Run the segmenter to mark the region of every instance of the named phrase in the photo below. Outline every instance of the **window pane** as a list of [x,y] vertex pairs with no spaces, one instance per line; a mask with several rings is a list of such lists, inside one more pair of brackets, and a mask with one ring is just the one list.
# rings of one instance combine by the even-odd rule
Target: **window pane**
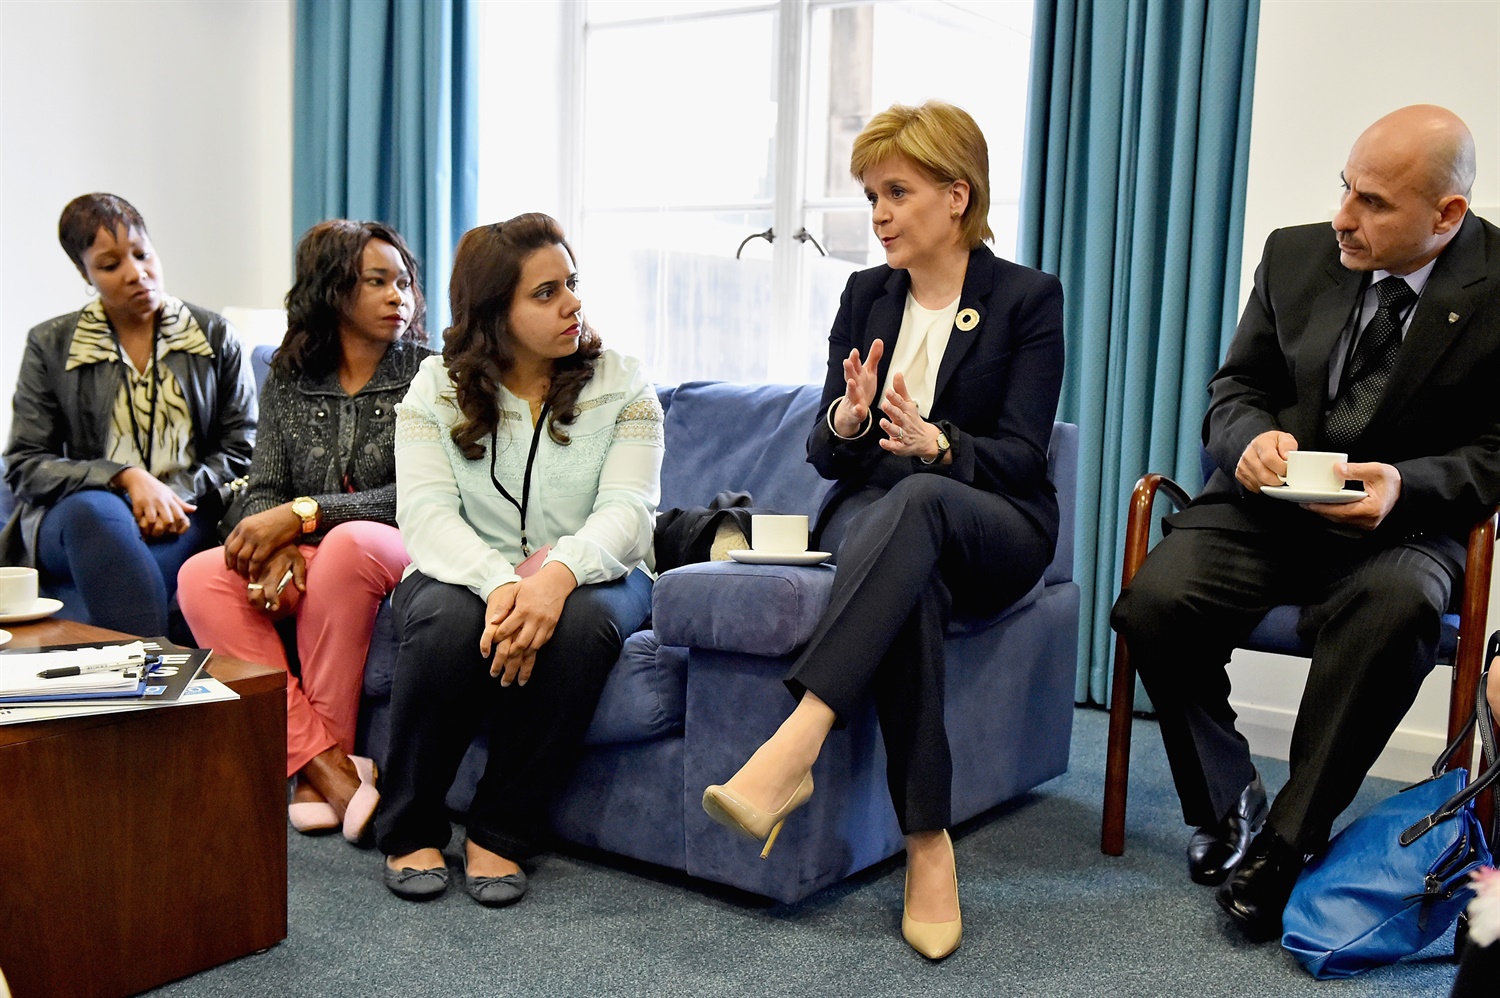
[[588,37],[584,174],[584,203],[587,210],[633,206],[738,205],[770,203],[774,172],[775,95],[774,14],[763,12],[718,18],[591,29]]
[[774,6],[774,0],[693,0],[589,0],[586,16],[590,23],[604,23],[651,18],[667,18],[747,7],[763,7]]
[[[812,18],[807,161],[807,196],[812,200],[861,197],[860,187],[848,174],[849,155],[855,137],[873,115],[894,103],[914,105],[932,98],[957,104],[972,115],[987,138],[990,153],[991,227],[996,231],[995,252],[1008,257],[1014,252],[1015,210],[1019,194],[1029,66],[1032,3],[1028,0],[991,0],[985,3],[892,3],[816,9]],[[865,267],[884,261],[877,244],[848,232],[829,230],[830,251]],[[830,222],[848,225],[847,219],[830,217]],[[821,240],[825,234],[809,227]]]
[[767,325],[772,314],[770,246],[763,240],[750,240],[738,261],[734,251],[747,234],[771,227],[771,211],[754,212],[591,212],[585,216],[585,232],[579,244],[581,284],[586,312],[608,346],[643,359],[652,378],[665,385],[695,379],[748,381],[766,381],[770,365]]

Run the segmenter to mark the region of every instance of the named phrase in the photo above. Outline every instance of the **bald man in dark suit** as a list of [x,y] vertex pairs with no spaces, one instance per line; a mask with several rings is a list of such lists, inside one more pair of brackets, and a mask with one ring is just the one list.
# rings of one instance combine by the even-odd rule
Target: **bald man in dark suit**
[[[1196,500],[1166,521],[1166,535],[1113,608],[1112,625],[1123,634],[1155,707],[1187,824],[1199,826],[1188,847],[1189,873],[1200,883],[1219,884],[1218,903],[1250,939],[1274,939],[1294,881],[1309,857],[1325,848],[1334,819],[1346,808],[1435,663],[1440,621],[1462,579],[1467,532],[1500,498],[1500,229],[1467,211],[1475,169],[1472,137],[1460,119],[1444,108],[1406,107],[1379,120],[1359,136],[1342,174],[1344,193],[1334,222],[1273,231],[1227,359],[1212,381],[1203,437],[1218,468]],[[1271,605],[1303,604],[1302,632],[1314,644],[1312,663],[1292,737],[1289,779],[1270,806],[1228,702],[1227,658]],[[1363,488],[1364,498],[1343,504],[1283,502],[1264,491],[1281,485],[1289,452],[1300,449],[1348,453],[1337,474]]]

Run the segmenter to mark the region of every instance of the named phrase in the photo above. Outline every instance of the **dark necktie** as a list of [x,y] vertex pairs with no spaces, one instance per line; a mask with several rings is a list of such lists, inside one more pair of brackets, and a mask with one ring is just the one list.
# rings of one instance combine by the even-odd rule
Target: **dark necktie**
[[1374,316],[1365,329],[1343,375],[1341,389],[1325,421],[1325,434],[1331,445],[1346,446],[1364,430],[1373,416],[1394,366],[1401,341],[1402,315],[1417,296],[1402,277],[1390,276],[1375,284],[1379,304]]

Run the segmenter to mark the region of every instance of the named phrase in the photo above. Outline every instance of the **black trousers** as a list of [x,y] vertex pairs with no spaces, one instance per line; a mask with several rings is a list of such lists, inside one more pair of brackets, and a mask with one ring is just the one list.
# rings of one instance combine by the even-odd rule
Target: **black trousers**
[[1276,796],[1268,822],[1283,839],[1309,853],[1325,847],[1334,819],[1351,803],[1363,779],[1414,700],[1421,683],[1435,663],[1441,619],[1463,572],[1435,539],[1418,537],[1387,545],[1327,529],[1309,513],[1307,522],[1260,533],[1198,528],[1172,530],[1152,552],[1113,608],[1111,623],[1126,638],[1131,656],[1153,703],[1187,824],[1212,825],[1230,810],[1254,773],[1247,743],[1236,729],[1226,668],[1230,654],[1272,605],[1303,605],[1299,631],[1313,646],[1311,666],[1292,733],[1289,781]]
[[865,694],[872,691],[887,751],[888,785],[903,833],[945,828],[950,824],[951,762],[944,720],[944,633],[951,614],[993,615],[1026,593],[1041,576],[1055,549],[1051,540],[1004,497],[932,474],[913,474],[889,490],[871,488],[848,497],[825,525],[817,544],[838,554],[830,606],[786,681],[795,696],[810,690],[833,709],[842,724]]
[[549,804],[571,773],[603,687],[624,641],[650,614],[651,581],[638,569],[619,581],[579,587],[569,595],[554,634],[538,654],[529,683],[502,687],[479,652],[486,603],[465,587],[440,582],[413,571],[392,594],[401,639],[390,704],[390,748],[380,784],[382,798],[375,822],[378,847],[388,856],[447,845],[451,832],[445,797],[470,742],[482,727],[489,737],[488,761],[468,814],[467,835],[481,847],[516,861],[533,855],[546,837]]

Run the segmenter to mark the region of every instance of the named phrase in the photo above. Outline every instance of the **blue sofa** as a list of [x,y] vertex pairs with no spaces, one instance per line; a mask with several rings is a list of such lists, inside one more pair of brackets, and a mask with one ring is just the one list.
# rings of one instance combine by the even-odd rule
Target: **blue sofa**
[[[703,788],[728,778],[795,705],[781,680],[827,604],[835,569],[714,563],[687,566],[663,574],[654,587],[652,621],[628,640],[603,692],[578,770],[553,811],[554,829],[563,840],[656,864],[785,902],[796,901],[902,850],[903,844],[884,781],[884,752],[872,702],[831,735],[814,770],[816,793],[785,827],[767,862],[752,843],[713,823],[700,808]],[[948,670],[946,717],[952,752],[954,820],[963,821],[1063,773],[1068,765],[1080,599],[1072,575],[1077,453],[1077,427],[1056,423],[1049,450],[1049,467],[1062,514],[1058,551],[1036,588],[992,620],[955,619],[944,645]],[[723,489],[750,492],[758,507],[813,516],[829,486],[805,461],[805,442],[819,399],[820,387],[697,382],[659,390],[666,416],[661,508],[704,506]],[[388,600],[380,611],[366,668],[359,731],[359,750],[383,762],[389,750],[388,700],[397,657],[394,620]],[[485,748],[482,735],[469,750],[447,800],[456,813],[465,811],[483,767]],[[258,384],[264,381],[271,349],[261,346],[252,355]],[[0,482],[0,509],[12,499]]]
[[[561,838],[787,902],[795,901],[900,851],[903,844],[885,784],[883,747],[871,702],[829,739],[814,771],[817,792],[784,829],[769,860],[762,861],[754,844],[713,823],[700,808],[703,788],[729,777],[795,705],[781,680],[827,604],[834,570],[712,562],[667,571],[655,584],[651,623],[629,638],[604,690],[578,770],[553,811],[554,829]],[[1062,511],[1060,546],[1042,581],[1019,602],[992,620],[954,620],[947,639],[947,722],[952,746],[954,819],[963,821],[1066,771],[1072,718],[1080,594],[1072,574],[1077,427],[1059,422],[1054,428],[1048,461]],[[820,387],[698,383],[662,390],[666,437],[661,508],[703,506],[725,488],[752,493],[756,506],[813,516],[829,485],[805,461],[805,440],[819,399]],[[364,751],[382,760],[389,749],[388,700],[396,649],[389,605],[380,614],[365,677],[361,732]],[[484,762],[483,738],[472,745],[447,800],[457,813],[466,809]]]

